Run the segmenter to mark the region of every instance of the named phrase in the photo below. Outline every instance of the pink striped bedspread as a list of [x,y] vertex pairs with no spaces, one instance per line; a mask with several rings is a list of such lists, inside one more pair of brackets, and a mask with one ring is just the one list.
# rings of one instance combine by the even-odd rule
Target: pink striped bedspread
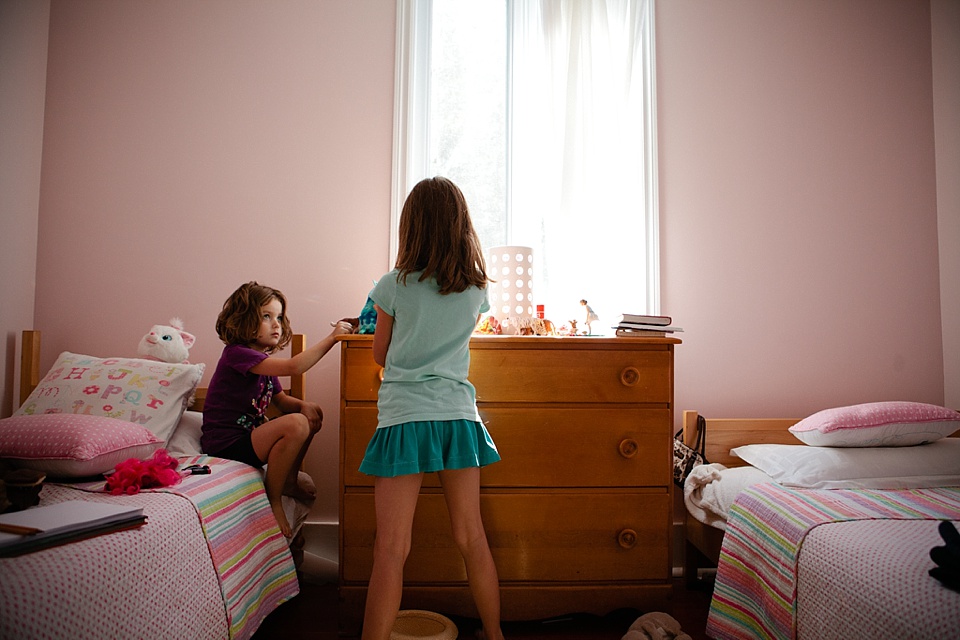
[[292,557],[267,501],[259,471],[240,463],[204,455],[180,459],[181,468],[192,463],[210,465],[211,475],[186,476],[180,484],[125,497],[102,493],[103,482],[64,485],[46,484],[41,495],[44,504],[68,500],[119,501],[144,508],[148,523],[139,528],[100,536],[12,558],[0,558],[0,639],[34,637],[225,638],[248,639],[271,610],[298,594],[299,588]]
[[[901,490],[827,490],[791,489],[775,484],[759,484],[744,490],[736,500],[731,510],[724,539],[706,631],[708,636],[718,639],[765,638],[791,639],[796,637],[798,561],[806,536],[817,527],[842,522],[869,520],[960,520],[960,487]],[[913,583],[931,594],[946,589],[919,567],[915,571],[923,574]],[[914,615],[925,602],[933,602],[934,597],[926,598],[921,592],[917,602],[907,603]],[[871,594],[867,592],[856,596],[869,599]],[[925,555],[931,546],[928,541],[923,551]]]
[[229,622],[230,638],[246,638],[253,634],[265,615],[300,592],[295,567],[286,540],[281,533],[266,497],[260,472],[245,464],[208,456],[197,456],[180,460],[180,468],[193,464],[208,465],[212,474],[188,476],[178,485],[164,489],[188,498],[196,507],[218,573]]

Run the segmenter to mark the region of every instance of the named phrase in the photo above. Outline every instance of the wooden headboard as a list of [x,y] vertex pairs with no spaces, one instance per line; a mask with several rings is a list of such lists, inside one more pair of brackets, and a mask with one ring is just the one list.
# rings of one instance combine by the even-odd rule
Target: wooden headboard
[[[24,403],[27,398],[40,382],[40,358],[41,334],[39,330],[24,330],[22,334],[22,342],[20,388],[20,406]],[[300,399],[305,399],[305,374],[290,376],[290,385],[286,392]],[[304,351],[306,347],[306,338],[304,334],[294,334],[290,343],[291,355],[296,355]],[[195,401],[189,410],[196,411],[202,411],[207,389],[203,387],[196,390]]]
[[[802,444],[800,440],[787,430],[801,419],[706,419],[706,437],[705,456],[708,462],[722,464],[729,467],[746,465],[740,458],[730,455],[729,449],[747,444]],[[696,440],[698,411],[686,409],[683,413],[683,441],[689,446],[693,447]],[[953,433],[950,437],[960,437],[960,430]]]
[[[722,464],[727,467],[744,466],[744,461],[730,454],[730,449],[741,445],[762,443],[773,444],[801,444],[800,440],[788,431],[789,427],[797,423],[800,419],[713,419],[705,418],[706,430],[705,456],[708,462]],[[683,413],[683,438],[685,443],[692,448],[696,441],[698,411],[686,409]]]

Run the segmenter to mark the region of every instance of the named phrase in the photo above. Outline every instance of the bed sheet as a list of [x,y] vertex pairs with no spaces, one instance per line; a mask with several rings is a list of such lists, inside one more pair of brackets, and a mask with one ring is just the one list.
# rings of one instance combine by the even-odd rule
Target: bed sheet
[[684,482],[684,501],[688,512],[698,521],[721,530],[725,530],[728,514],[736,498],[743,489],[758,483],[773,482],[771,477],[757,468],[750,466],[728,468],[718,462],[696,466]]
[[0,558],[0,639],[30,638],[147,638],[152,637],[227,638],[229,631],[217,574],[195,509],[188,500],[173,494],[144,493],[131,496],[92,494],[65,486],[49,484],[42,489],[43,505],[72,500],[121,503],[143,508],[148,520],[143,527],[104,535],[16,557]]
[[17,557],[0,559],[0,639],[32,637],[66,638],[87,637],[162,638],[250,638],[266,614],[299,592],[293,561],[267,502],[259,473],[251,467],[219,458],[200,456],[181,460],[181,464],[205,464],[211,466],[211,475],[186,476],[181,484],[128,496],[113,496],[100,492],[103,482],[68,485],[46,484],[41,495],[43,504],[75,499],[125,503],[144,508],[148,523],[142,527],[88,539]]
[[937,522],[928,520],[894,520],[881,522],[882,527],[872,519],[837,523],[814,528],[806,537],[798,559],[797,594],[797,637],[824,640],[846,640],[859,637],[878,638],[904,638],[937,640],[960,636],[960,593],[940,586],[926,571],[933,566],[928,550],[944,543],[937,530]]
[[[877,530],[871,539],[879,540],[894,535],[887,528],[892,520],[924,520],[934,531],[939,520],[960,520],[960,487],[907,490],[822,490],[790,489],[774,484],[759,484],[744,490],[736,500],[728,520],[706,632],[711,638],[795,638],[797,629],[798,576],[809,570],[806,564],[798,569],[801,552],[809,533],[816,528],[838,522],[869,520]],[[943,594],[945,588],[925,572],[934,565],[929,559],[920,566],[900,566],[900,572],[885,577],[899,596],[881,604],[898,617],[917,619],[918,613]],[[833,572],[848,607],[857,608],[861,599],[871,599],[883,592],[874,586],[858,591],[843,586],[846,576],[835,567],[814,569],[818,572]],[[924,574],[913,583],[919,590],[905,595],[900,575],[911,572]],[[917,541],[921,556],[933,546]],[[848,542],[859,549],[867,539],[862,537]],[[868,638],[861,628],[854,636]],[[898,637],[884,632],[877,637]],[[816,581],[816,572],[805,575]],[[838,557],[831,554],[834,563]]]

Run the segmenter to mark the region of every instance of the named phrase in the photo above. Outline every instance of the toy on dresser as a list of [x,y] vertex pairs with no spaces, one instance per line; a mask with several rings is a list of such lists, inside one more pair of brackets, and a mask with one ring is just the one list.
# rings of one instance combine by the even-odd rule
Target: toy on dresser
[[363,334],[371,334],[375,333],[377,317],[377,313],[372,299],[368,296],[364,306],[359,315],[356,333]]
[[195,336],[184,331],[182,321],[178,318],[172,318],[169,325],[154,325],[146,335],[141,339],[137,351],[138,357],[145,359],[171,363],[188,363],[189,349],[195,342]]

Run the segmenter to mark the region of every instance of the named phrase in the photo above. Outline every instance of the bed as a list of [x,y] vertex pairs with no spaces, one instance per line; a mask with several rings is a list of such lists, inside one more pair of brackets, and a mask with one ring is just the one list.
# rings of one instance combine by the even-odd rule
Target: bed
[[[705,443],[705,458],[713,465],[720,465],[729,469],[743,469],[725,474],[729,477],[743,475],[739,482],[733,481],[725,485],[717,484],[713,494],[693,500],[689,494],[693,484],[698,480],[707,485],[710,477],[702,469],[697,471],[689,489],[684,487],[684,500],[687,507],[685,522],[685,537],[686,541],[684,575],[688,588],[696,585],[701,568],[715,568],[718,562],[725,524],[725,517],[735,495],[752,481],[762,479],[741,459],[729,453],[734,447],[745,443],[800,444],[798,440],[787,429],[799,421],[792,419],[705,419],[706,434]],[[698,436],[698,411],[688,410],[683,412],[682,423],[684,442],[693,448]],[[720,476],[720,470],[711,468],[715,473],[709,475]]]
[[[810,446],[818,438],[844,431],[824,429],[820,413],[803,420],[706,419],[706,458],[710,463],[694,470],[683,486],[687,509],[685,574],[690,584],[703,565],[717,566],[706,634],[712,638],[822,638],[887,637],[932,638],[956,637],[960,626],[960,595],[929,575],[932,547],[945,545],[937,527],[942,520],[960,527],[960,439],[956,437],[960,414],[941,409],[936,435],[930,435],[930,420],[903,421],[922,435],[897,443],[882,439],[873,446],[839,447],[829,441]],[[684,442],[695,443],[698,418],[696,411],[684,411]],[[854,407],[829,410],[851,414]]]
[[[241,463],[200,454],[199,437],[205,390],[196,388],[205,365],[172,365],[129,358],[98,358],[64,351],[43,379],[39,376],[40,334],[36,331],[23,332],[20,409],[0,424],[0,457],[6,465],[35,467],[48,475],[40,493],[40,506],[70,501],[105,502],[143,508],[145,525],[0,559],[0,638],[250,638],[270,611],[299,593],[294,556],[280,531],[265,496],[261,472]],[[191,465],[208,466],[210,474],[184,475],[178,484],[116,496],[106,491],[102,473],[129,458],[147,459],[161,446],[177,459],[179,471]],[[284,510],[299,531],[311,504],[284,497]],[[288,393],[303,398],[303,376],[292,378]],[[296,335],[292,353],[304,350],[304,336]]]

